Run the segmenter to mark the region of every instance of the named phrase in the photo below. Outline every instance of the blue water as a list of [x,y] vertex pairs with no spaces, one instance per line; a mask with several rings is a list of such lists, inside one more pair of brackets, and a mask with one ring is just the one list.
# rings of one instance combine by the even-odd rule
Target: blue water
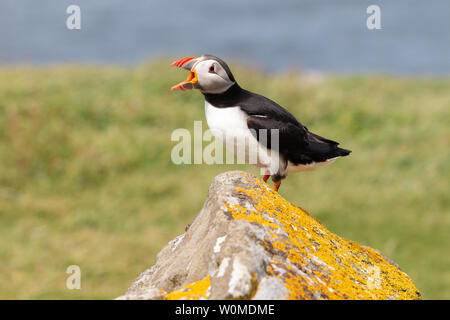
[[[228,59],[233,59],[274,71],[284,71],[292,68],[337,73],[364,72],[384,72],[398,74],[450,74],[450,0],[386,0],[382,1],[350,0],[287,0],[283,1],[251,0],[192,0],[188,1],[130,0],[0,0],[0,63],[52,63],[71,62],[135,64],[155,57],[168,56],[175,57],[192,56],[209,53]],[[381,30],[368,30],[366,26],[366,8],[371,4],[378,4],[381,8]],[[65,23],[67,16],[66,9],[71,3],[81,6],[81,30],[68,30]]]

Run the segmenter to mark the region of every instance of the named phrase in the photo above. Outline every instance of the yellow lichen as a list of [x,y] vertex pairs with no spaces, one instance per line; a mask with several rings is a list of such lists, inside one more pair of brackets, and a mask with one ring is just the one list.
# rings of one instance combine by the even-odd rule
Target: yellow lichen
[[258,289],[258,276],[254,273],[252,273],[252,279],[251,281],[252,285],[252,289],[250,293],[249,298],[250,299],[255,296],[256,293]]
[[[253,182],[259,187],[248,190],[239,187],[235,189],[245,194],[255,200],[255,210],[250,210],[239,205],[226,205],[234,218],[258,223],[264,226],[272,238],[261,245],[268,251],[283,253],[287,258],[287,262],[272,261],[268,267],[267,272],[283,279],[285,285],[289,292],[288,299],[305,299],[316,297],[331,299],[416,299],[420,298],[420,294],[408,276],[384,258],[375,250],[361,246],[354,242],[341,238],[330,232],[318,221],[302,209],[293,205],[284,199],[277,193],[269,190],[263,182],[255,178]],[[276,237],[274,233],[279,227],[289,236],[285,237]],[[286,271],[278,274],[277,271],[281,266]],[[300,273],[294,269],[301,269]]]
[[209,289],[211,285],[210,275],[203,279],[189,284],[178,290],[172,292],[164,296],[164,300],[178,300],[182,299],[187,300],[197,300],[201,298],[207,299],[209,294]]

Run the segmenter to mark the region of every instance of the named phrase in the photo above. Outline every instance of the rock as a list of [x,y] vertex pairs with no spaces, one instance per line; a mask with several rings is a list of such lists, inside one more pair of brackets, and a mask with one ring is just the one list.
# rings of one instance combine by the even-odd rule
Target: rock
[[420,299],[421,295],[409,277],[394,264],[377,251],[342,238],[330,232],[318,221],[300,208],[293,205],[274,192],[259,178],[244,172],[234,171],[217,176],[210,187],[204,207],[184,233],[174,239],[158,254],[156,264],[138,277],[125,294],[117,299]]

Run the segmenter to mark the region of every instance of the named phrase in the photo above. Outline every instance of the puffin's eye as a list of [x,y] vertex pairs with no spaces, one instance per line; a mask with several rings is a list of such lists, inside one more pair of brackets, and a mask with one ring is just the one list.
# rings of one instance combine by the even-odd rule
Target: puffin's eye
[[209,68],[209,72],[212,73],[216,72],[215,71],[214,65],[211,65]]

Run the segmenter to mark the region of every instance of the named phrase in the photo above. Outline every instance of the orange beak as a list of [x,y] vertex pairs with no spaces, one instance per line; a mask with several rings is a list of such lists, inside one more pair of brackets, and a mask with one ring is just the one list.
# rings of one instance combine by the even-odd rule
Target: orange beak
[[183,68],[190,71],[188,78],[184,81],[172,87],[171,90],[180,90],[184,91],[193,89],[196,82],[197,83],[198,82],[197,75],[194,69],[193,68],[198,61],[197,58],[191,57],[188,57],[177,60],[170,65],[182,68]]

